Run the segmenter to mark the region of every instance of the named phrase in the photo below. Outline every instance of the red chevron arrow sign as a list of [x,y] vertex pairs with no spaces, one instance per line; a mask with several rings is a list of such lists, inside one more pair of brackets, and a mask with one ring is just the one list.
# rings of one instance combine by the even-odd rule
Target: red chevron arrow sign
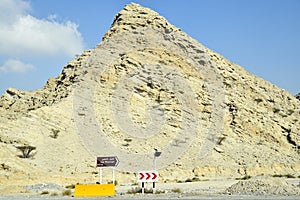
[[158,180],[158,172],[156,171],[139,171],[138,174],[138,182],[157,182]]

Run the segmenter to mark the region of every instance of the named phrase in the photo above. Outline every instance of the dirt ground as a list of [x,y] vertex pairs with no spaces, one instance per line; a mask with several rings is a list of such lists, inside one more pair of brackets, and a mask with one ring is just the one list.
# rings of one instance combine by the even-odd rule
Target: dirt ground
[[[157,194],[149,193],[142,194],[138,192],[132,192],[135,194],[130,194],[130,191],[135,191],[142,186],[140,185],[116,185],[116,196],[112,197],[101,197],[101,199],[298,199],[300,194],[293,191],[300,192],[300,185],[299,187],[300,179],[298,178],[291,179],[277,178],[256,178],[248,180],[222,179],[212,179],[198,182],[176,183],[157,183],[156,188]],[[59,185],[51,183],[44,183],[28,186],[25,191],[24,186],[23,188],[24,193],[0,195],[0,200],[4,200],[39,199],[73,199],[72,195],[75,189],[71,189],[71,195],[63,195],[63,192],[67,189]],[[151,190],[153,185],[150,183],[145,183],[145,190]],[[243,185],[247,188],[252,187],[252,193],[245,193],[246,189],[242,187]],[[255,189],[254,187],[256,182],[260,182],[259,188]],[[1,185],[0,190],[2,193],[5,186]],[[43,194],[46,190],[49,193]],[[91,199],[100,199],[98,198],[88,198]],[[281,193],[277,191],[285,191]],[[83,198],[75,198],[78,199],[85,199]]]

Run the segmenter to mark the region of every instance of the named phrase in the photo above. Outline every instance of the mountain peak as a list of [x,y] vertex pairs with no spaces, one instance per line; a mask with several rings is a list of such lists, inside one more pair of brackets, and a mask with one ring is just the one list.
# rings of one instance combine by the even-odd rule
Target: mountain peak
[[181,30],[177,28],[171,24],[163,17],[156,12],[149,8],[142,7],[141,5],[135,3],[131,3],[131,4],[126,5],[115,17],[113,22],[110,28],[105,35],[104,34],[103,40],[105,40],[111,37],[112,35],[126,31],[133,31],[139,28],[146,28],[163,29],[166,33],[174,31],[178,31]]
[[[53,182],[52,177],[57,177],[57,183],[64,179],[69,183],[95,181],[96,169],[93,165],[95,156],[117,156],[119,161],[117,175],[119,184],[132,184],[138,170],[152,168],[154,147],[163,153],[157,160],[157,167],[160,171],[161,183],[168,180],[183,181],[197,177],[236,177],[291,174],[295,176],[300,176],[300,102],[289,93],[254,75],[218,54],[210,50],[172,25],[163,17],[151,9],[133,3],[126,6],[117,14],[111,27],[105,35],[102,42],[95,49],[87,50],[66,65],[57,78],[51,78],[42,89],[29,92],[24,92],[11,88],[0,98],[0,183],[15,189],[16,181],[23,180],[20,184],[27,185],[28,180],[38,182]],[[20,159],[14,147],[29,145],[37,148],[34,159]],[[4,173],[6,178],[1,178]]]

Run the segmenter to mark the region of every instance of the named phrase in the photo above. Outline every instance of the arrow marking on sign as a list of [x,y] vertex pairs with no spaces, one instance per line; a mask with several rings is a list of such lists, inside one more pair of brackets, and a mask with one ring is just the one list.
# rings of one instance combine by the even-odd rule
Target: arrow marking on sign
[[141,180],[145,177],[143,173],[140,173],[141,177],[140,175],[140,180]]
[[146,178],[147,181],[151,176],[151,174],[150,173],[146,173],[147,177]]
[[155,180],[157,176],[156,173],[152,173],[153,177],[152,176],[152,180]]
[[138,182],[157,182],[158,178],[158,176],[159,176],[157,171],[140,171],[138,176]]

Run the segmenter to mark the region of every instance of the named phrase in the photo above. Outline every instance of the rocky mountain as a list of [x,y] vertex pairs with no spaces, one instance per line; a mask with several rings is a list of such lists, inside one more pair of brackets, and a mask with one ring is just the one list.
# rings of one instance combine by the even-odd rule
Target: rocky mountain
[[[116,15],[113,24],[96,47],[84,53],[66,64],[58,78],[50,78],[45,86],[38,91],[26,92],[11,88],[0,98],[0,192],[23,191],[20,186],[44,182],[52,182],[65,185],[70,183],[98,181],[99,175],[95,163],[96,156],[117,155],[120,161],[117,167],[116,179],[122,184],[131,184],[137,182],[136,171],[157,168],[160,174],[160,181],[183,181],[197,177],[234,177],[289,174],[300,176],[300,121],[300,102],[288,92],[250,73],[240,66],[205,47],[179,29],[170,24],[167,20],[151,9],[133,3],[128,5]],[[36,147],[26,158],[19,147]],[[111,180],[110,170],[104,173],[104,181]],[[154,147],[163,153],[154,159]]]

